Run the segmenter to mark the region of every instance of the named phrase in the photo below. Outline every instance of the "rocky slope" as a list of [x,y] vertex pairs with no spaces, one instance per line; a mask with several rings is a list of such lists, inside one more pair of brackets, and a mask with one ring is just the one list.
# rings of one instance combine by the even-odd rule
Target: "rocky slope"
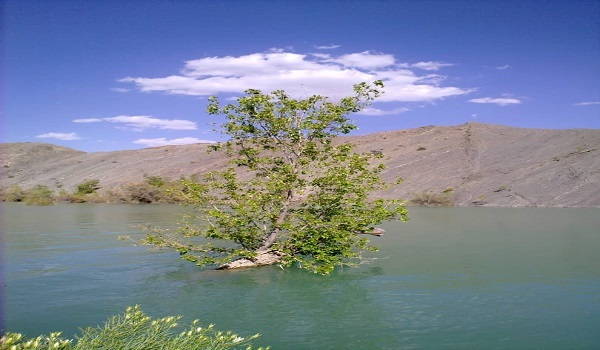
[[[600,130],[579,129],[559,130],[525,129],[475,123],[468,123],[463,125],[448,127],[433,126],[342,138],[356,144],[359,152],[381,152],[388,167],[385,177],[389,180],[401,177],[406,181],[393,192],[383,193],[382,196],[409,199],[424,191],[438,193],[451,187],[455,206],[483,205],[487,206],[600,207]],[[0,186],[6,188],[16,184],[26,188],[39,184],[70,190],[86,179],[99,179],[104,190],[130,182],[140,182],[146,176],[160,176],[172,179],[222,168],[226,161],[217,153],[206,153],[207,145],[202,144],[158,147],[132,151],[86,153],[67,148],[41,143],[0,144],[1,163]]]

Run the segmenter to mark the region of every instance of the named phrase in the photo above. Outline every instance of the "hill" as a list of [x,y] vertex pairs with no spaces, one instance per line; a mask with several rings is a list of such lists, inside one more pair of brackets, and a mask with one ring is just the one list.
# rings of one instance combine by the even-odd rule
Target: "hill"
[[[446,127],[431,126],[414,129],[384,132],[362,136],[344,137],[340,140],[354,142],[359,152],[381,152],[388,167],[385,177],[389,180],[402,176],[406,181],[394,192],[379,194],[383,196],[411,199],[425,192],[439,194],[444,190],[452,194],[455,206],[472,206],[477,205],[522,207],[529,206],[552,207],[600,207],[600,130],[581,129],[565,130],[528,129],[476,123],[469,123],[458,126]],[[99,179],[103,190],[117,187],[130,182],[139,182],[149,175],[173,179],[223,168],[227,161],[216,153],[207,153],[207,144],[160,147],[129,151],[87,153],[63,147],[40,143],[11,143],[0,145],[1,162],[0,187],[6,188],[15,185],[27,188],[40,184],[70,190],[86,179]]]

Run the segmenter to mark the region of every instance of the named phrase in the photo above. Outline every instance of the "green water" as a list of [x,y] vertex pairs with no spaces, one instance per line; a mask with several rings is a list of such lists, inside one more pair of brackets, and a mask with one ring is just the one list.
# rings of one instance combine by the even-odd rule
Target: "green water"
[[147,223],[171,226],[183,208],[177,206],[103,205],[59,205],[48,207],[33,207],[16,204],[2,204],[3,252],[3,310],[5,327],[9,330],[34,335],[60,330],[70,337],[81,327],[101,324],[109,316],[122,312],[126,306],[138,304],[152,316],[183,314],[187,320],[196,319],[244,334],[262,333],[255,345],[270,345],[275,349],[600,349],[600,209],[500,208],[413,208],[410,223],[386,223],[387,236],[372,239],[380,248],[375,260],[358,268],[339,270],[326,278],[297,270],[272,267],[234,271],[199,270],[192,264],[179,260],[176,253],[150,251],[116,239],[119,235],[138,232],[132,225]]

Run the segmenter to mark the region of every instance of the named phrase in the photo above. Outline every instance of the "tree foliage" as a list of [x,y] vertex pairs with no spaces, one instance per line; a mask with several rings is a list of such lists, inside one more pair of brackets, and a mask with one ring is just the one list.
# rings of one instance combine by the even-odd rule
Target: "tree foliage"
[[371,198],[372,192],[389,187],[379,178],[386,167],[377,160],[381,155],[355,153],[352,145],[335,138],[358,128],[347,116],[363,109],[381,94],[382,82],[378,80],[371,85],[363,83],[354,86],[355,95],[335,101],[316,95],[301,99],[294,99],[281,90],[267,94],[251,89],[235,103],[221,106],[217,98],[213,96],[207,109],[209,114],[226,116],[221,132],[229,137],[229,141],[213,145],[212,151],[224,152],[230,160],[230,166],[224,171],[207,173],[202,182],[184,181],[186,200],[196,208],[177,232],[155,230],[149,233],[143,243],[176,249],[183,258],[201,265],[226,263],[241,258],[252,260],[267,252],[280,255],[282,265],[296,265],[321,274],[328,274],[336,266],[356,263],[361,257],[361,251],[376,250],[362,234],[371,230],[384,220],[408,218],[402,202]]

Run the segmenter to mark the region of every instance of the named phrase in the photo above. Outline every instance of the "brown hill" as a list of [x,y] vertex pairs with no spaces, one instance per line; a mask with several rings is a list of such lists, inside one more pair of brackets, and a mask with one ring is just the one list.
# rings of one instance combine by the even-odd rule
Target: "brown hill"
[[[380,194],[386,197],[410,199],[425,191],[438,194],[445,189],[450,189],[456,206],[486,205],[494,206],[600,207],[600,130],[579,129],[565,130],[526,129],[474,123],[450,127],[426,127],[342,138],[356,144],[359,152],[382,152],[388,168],[385,176],[388,180],[402,176],[406,181],[394,192]],[[70,190],[86,179],[99,179],[103,191],[129,182],[140,182],[147,176],[159,176],[172,179],[222,168],[226,162],[219,153],[206,153],[207,145],[203,144],[158,147],[132,151],[86,153],[67,148],[40,143],[0,144],[1,163],[0,186],[6,188],[16,184],[26,188],[39,184]]]

